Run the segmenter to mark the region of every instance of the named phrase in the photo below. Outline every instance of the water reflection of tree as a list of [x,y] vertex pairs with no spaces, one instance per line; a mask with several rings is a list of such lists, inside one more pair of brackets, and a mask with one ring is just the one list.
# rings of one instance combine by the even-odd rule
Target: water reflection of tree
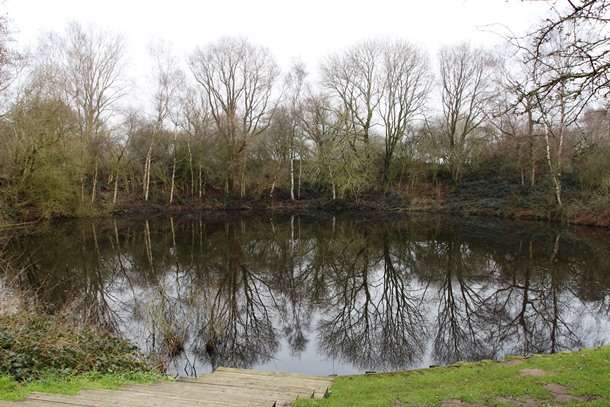
[[74,316],[76,322],[91,326],[114,333],[118,332],[119,321],[111,306],[112,298],[107,286],[111,281],[102,263],[102,257],[98,240],[99,231],[94,222],[82,223],[75,234],[72,223],[50,229],[45,239],[39,240],[38,236],[30,236],[24,239],[16,239],[11,249],[13,253],[19,253],[19,260],[13,267],[20,272],[16,279],[23,290],[34,294],[29,301],[49,313],[66,312]]
[[364,219],[307,218],[222,220],[160,219],[139,222],[119,221],[84,221],[59,225],[44,236],[19,239],[5,250],[30,255],[19,257],[21,273],[16,279],[26,288],[39,288],[37,299],[51,310],[70,307],[75,317],[127,336],[146,350],[172,355],[174,368],[181,373],[195,374],[207,366],[229,365],[247,368],[276,358],[281,336],[286,339],[293,355],[305,351],[317,329],[317,347],[328,358],[340,359],[362,370],[387,370],[421,365],[424,349],[431,349],[436,363],[501,356],[506,353],[551,352],[582,345],[594,346],[608,339],[597,324],[587,322],[587,332],[576,323],[580,314],[607,324],[610,283],[605,267],[610,261],[607,245],[588,241],[576,234],[539,226],[522,229],[516,224],[427,221],[422,222],[398,221],[386,223]]
[[433,345],[433,355],[435,363],[448,364],[460,360],[478,360],[486,358],[493,359],[496,355],[497,350],[493,348],[494,342],[488,339],[489,330],[480,314],[483,309],[483,297],[489,283],[489,277],[484,274],[493,273],[493,264],[484,252],[474,249],[455,238],[449,240],[435,243],[431,255],[426,257],[435,259],[437,269],[438,304],[437,319],[434,325],[437,329]]
[[270,220],[271,238],[263,239],[262,246],[266,248],[262,267],[272,270],[271,279],[275,294],[274,299],[274,305],[278,313],[278,320],[282,334],[286,339],[292,356],[299,356],[305,351],[309,342],[309,338],[316,299],[321,293],[318,284],[321,280],[319,269],[313,266],[316,246],[315,241],[309,233],[302,233],[300,220],[291,215],[289,223],[276,224],[275,220]]
[[[409,270],[396,268],[395,263],[402,253],[392,247],[388,233],[380,229],[381,236],[372,234],[373,230],[359,230],[355,228],[343,230],[341,235],[328,243],[336,247],[334,258],[330,259],[325,266],[331,286],[328,302],[323,306],[323,317],[318,325],[318,346],[327,357],[344,359],[363,370],[377,369],[384,370],[407,368],[418,363],[423,355],[425,346],[425,327],[420,297],[416,295],[417,291],[410,285]],[[378,237],[380,241],[373,242]]]
[[518,261],[502,265],[502,279],[498,289],[487,298],[486,302],[490,315],[494,316],[492,323],[495,333],[495,342],[500,346],[504,345],[504,353],[524,355],[536,353],[554,353],[558,351],[572,349],[583,346],[581,321],[575,317],[582,309],[583,303],[573,291],[575,275],[566,267],[567,263],[558,263],[561,239],[561,234],[557,233],[546,248],[541,245],[546,253],[535,255],[534,241],[523,242],[518,249]]
[[241,224],[227,223],[226,236],[228,240],[228,249],[223,256],[217,259],[218,270],[213,270],[216,280],[211,292],[211,302],[207,310],[207,319],[198,332],[199,340],[194,351],[202,358],[208,361],[214,369],[219,366],[246,367],[269,360],[275,355],[278,345],[278,340],[273,324],[272,305],[273,293],[263,275],[259,274],[256,263],[250,263],[243,249]]

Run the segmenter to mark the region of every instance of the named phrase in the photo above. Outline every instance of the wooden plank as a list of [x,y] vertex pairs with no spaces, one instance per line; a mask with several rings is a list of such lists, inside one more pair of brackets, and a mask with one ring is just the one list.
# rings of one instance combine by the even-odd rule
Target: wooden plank
[[13,407],[89,407],[84,405],[80,404],[67,403],[62,401],[51,401],[37,400],[25,399],[15,403]]
[[[113,407],[120,403],[125,403],[124,405],[139,407],[149,406],[153,407],[169,405],[179,407],[189,407],[199,405],[210,402],[217,402],[217,405],[255,405],[254,403],[263,403],[258,405],[270,405],[273,403],[275,394],[263,394],[259,392],[250,392],[246,388],[244,391],[234,392],[195,394],[194,393],[167,395],[158,395],[125,391],[87,390],[74,397],[84,401],[94,400],[98,403],[106,403],[111,402]],[[278,396],[286,396],[283,394],[278,394]]]
[[307,375],[289,374],[284,374],[273,372],[242,371],[238,371],[234,369],[229,370],[225,368],[217,370],[213,374],[201,376],[193,381],[205,381],[219,377],[222,377],[226,379],[236,378],[238,380],[245,378],[253,379],[268,382],[274,382],[278,381],[287,382],[318,383],[326,385],[333,382],[333,377],[327,377]]
[[310,380],[319,381],[332,381],[332,376],[323,376],[303,374],[291,373],[287,373],[268,371],[247,370],[234,368],[218,367],[212,374],[208,375],[201,376],[201,377],[208,376],[221,373],[245,375],[249,376],[266,377],[266,376],[283,379],[290,378]]
[[101,390],[83,392],[75,397],[80,401],[94,400],[98,403],[100,403],[100,407],[112,406],[116,407],[117,405],[133,407],[159,407],[163,406],[182,407],[192,407],[204,403],[211,406],[221,406],[236,405],[223,400],[204,398],[193,398],[190,396],[159,396],[159,395],[117,391],[110,395],[106,394]]
[[[205,375],[195,379],[184,378],[174,382],[157,382],[150,385],[124,385],[118,390],[84,390],[74,396],[66,396],[38,393],[33,393],[21,402],[9,403],[8,407],[30,406],[35,407],[115,407],[119,406],[140,407],[158,407],[170,405],[177,407],[192,407],[202,405],[215,407],[238,406],[291,406],[296,398],[323,397],[324,393],[332,383],[333,378],[310,375],[292,374],[224,368],[219,368],[214,373]],[[7,407],[1,401],[0,407]]]
[[58,406],[71,407],[77,406],[82,407],[104,407],[91,400],[87,401],[87,402],[76,399],[72,396],[33,392],[23,400],[24,405],[45,406],[60,407]]
[[[237,400],[245,403],[249,401],[254,402],[266,403],[270,405],[277,400],[294,400],[296,395],[279,392],[275,390],[267,390],[253,389],[245,387],[241,388],[214,386],[204,386],[193,389],[175,386],[165,386],[165,388],[150,389],[136,388],[130,386],[126,386],[125,390],[134,393],[138,393],[153,396],[168,398],[178,398],[200,402],[203,400],[220,400],[223,404],[234,405]],[[224,400],[235,400],[232,402],[226,403],[222,402]]]
[[309,398],[313,395],[318,398],[322,398],[333,381],[319,382],[310,382],[292,379],[286,380],[282,380],[278,378],[274,378],[271,380],[258,380],[252,377],[240,377],[242,376],[224,377],[219,375],[214,377],[207,377],[198,383],[202,385],[205,384],[232,387],[238,388],[243,387],[247,387],[261,389],[266,389],[271,388],[282,391],[291,392],[305,398]]
[[200,386],[206,386],[215,387],[219,389],[224,387],[226,392],[242,392],[246,389],[256,392],[272,392],[278,394],[290,394],[295,397],[298,396],[302,398],[310,398],[319,394],[318,398],[322,397],[327,388],[315,388],[311,386],[305,387],[299,387],[295,385],[279,386],[281,385],[270,385],[266,386],[261,384],[245,383],[241,385],[236,384],[218,383],[201,383]]

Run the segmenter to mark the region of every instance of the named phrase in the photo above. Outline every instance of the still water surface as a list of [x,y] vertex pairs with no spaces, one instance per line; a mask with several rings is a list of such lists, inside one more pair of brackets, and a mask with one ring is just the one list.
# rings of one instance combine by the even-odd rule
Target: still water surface
[[52,310],[70,308],[79,319],[95,323],[134,342],[142,350],[150,353],[176,375],[198,375],[222,366],[320,374],[346,374],[416,368],[516,355],[553,352],[610,344],[610,233],[602,229],[584,229],[547,224],[425,216],[416,218],[286,217],[261,216],[242,218],[159,218],[137,221],[117,220],[73,221],[51,225],[32,237],[13,239],[10,248],[26,271],[20,275],[20,283],[35,289]]

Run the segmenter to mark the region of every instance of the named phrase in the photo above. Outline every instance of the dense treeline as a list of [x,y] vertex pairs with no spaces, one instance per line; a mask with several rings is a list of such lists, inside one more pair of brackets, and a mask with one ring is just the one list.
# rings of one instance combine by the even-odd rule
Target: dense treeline
[[610,205],[610,122],[607,98],[606,38],[603,33],[607,8],[605,1],[582,1],[571,8],[555,10],[547,21],[524,38],[509,38],[501,51],[484,49],[463,42],[441,48],[434,63],[427,52],[401,39],[367,39],[324,58],[317,72],[318,81],[310,81],[305,64],[296,62],[283,73],[268,49],[243,38],[224,37],[195,49],[181,62],[164,43],[151,48],[154,67],[149,92],[137,95],[127,74],[125,38],[101,29],[70,23],[62,33],[48,33],[28,56],[12,52],[8,21],[2,20],[1,83],[6,97],[0,124],[0,212],[5,219],[87,215],[125,202],[146,201],[169,204],[204,200],[213,195],[234,198],[300,200],[313,198],[359,200],[375,196],[398,201],[400,206],[429,207],[431,202],[455,202],[473,195],[483,207],[505,206],[506,199],[522,213],[544,211],[557,214],[591,212],[597,224],[607,222]]

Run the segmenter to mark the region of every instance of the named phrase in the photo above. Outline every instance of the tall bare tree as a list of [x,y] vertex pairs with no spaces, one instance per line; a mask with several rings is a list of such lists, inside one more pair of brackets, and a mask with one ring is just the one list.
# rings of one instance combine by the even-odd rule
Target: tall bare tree
[[206,147],[211,141],[210,122],[210,116],[207,97],[202,90],[189,87],[183,92],[180,103],[180,129],[187,135],[187,145],[189,161],[189,169],[191,180],[191,190],[194,195],[197,190],[198,199],[202,199],[205,191],[205,176],[204,172]]
[[263,132],[268,126],[278,101],[273,92],[276,81],[279,75],[279,69],[268,48],[253,45],[244,38],[225,37],[202,48],[197,48],[187,61],[196,80],[203,88],[208,98],[210,113],[218,131],[226,142],[227,152],[227,189],[230,194],[242,197],[245,195],[245,161],[247,149],[252,139]]
[[384,142],[385,148],[383,160],[384,164],[383,171],[383,179],[384,189],[387,193],[390,186],[390,169],[398,143],[406,137],[416,115],[420,114],[429,94],[432,82],[431,68],[426,53],[413,45],[403,41],[393,41],[383,45],[380,78],[381,98],[378,110],[385,133]]
[[[153,77],[153,106],[156,125],[158,132],[162,133],[169,125],[173,134],[172,163],[172,169],[170,185],[169,202],[171,205],[174,197],[177,160],[176,157],[178,129],[180,120],[178,116],[180,110],[179,105],[181,99],[180,92],[185,89],[185,76],[183,71],[179,68],[177,58],[171,53],[171,45],[163,42],[158,42],[150,47],[150,52],[155,62]],[[149,152],[146,157],[145,174],[146,188],[145,199],[148,199],[148,193],[150,180],[151,156],[151,152],[157,136],[156,132],[151,138]]]
[[[508,144],[516,150],[516,166],[520,173],[521,182],[522,186],[529,185],[530,189],[534,188],[538,171],[538,164],[542,134],[535,95],[531,92],[535,87],[533,67],[528,61],[527,54],[518,49],[510,47],[503,50],[502,65],[498,68],[499,74],[498,80],[501,91],[495,99],[497,110],[494,114],[494,123]],[[527,117],[525,122],[523,116]]]
[[[104,138],[110,119],[116,111],[121,98],[127,94],[130,84],[126,77],[126,42],[123,36],[91,26],[86,28],[76,22],[71,22],[67,26],[63,34],[50,33],[41,45],[42,59],[48,64],[43,68],[55,74],[52,79],[53,85],[59,86],[59,91],[70,105],[78,113],[80,124],[80,135],[88,145],[92,168],[90,169],[91,189],[90,199],[92,203],[96,200],[99,167]],[[84,193],[85,182],[83,173],[82,185]]]
[[458,183],[463,175],[464,166],[468,162],[477,144],[481,139],[483,125],[489,112],[489,101],[492,95],[492,76],[494,64],[494,59],[491,53],[483,49],[478,49],[467,43],[462,43],[453,46],[443,47],[439,53],[439,77],[441,89],[442,122],[440,132],[440,143],[443,151],[442,157],[449,165],[454,183]]
[[346,125],[345,132],[353,149],[357,152],[359,143],[363,145],[365,157],[369,158],[369,148],[371,135],[374,125],[375,111],[380,102],[380,90],[377,84],[378,68],[381,52],[378,41],[368,40],[359,43],[342,52],[327,57],[320,66],[320,75],[323,87],[329,91],[332,97],[337,100],[340,114],[344,116]]
[[573,53],[568,50],[576,40],[575,37],[579,35],[578,30],[564,30],[549,33],[548,41],[541,46],[539,57],[533,61],[533,67],[534,81],[539,87],[554,80],[558,80],[554,86],[532,93],[535,98],[541,121],[545,129],[544,134],[546,159],[553,188],[556,202],[559,208],[563,207],[562,192],[562,180],[567,145],[568,133],[577,121],[587,102],[590,98],[590,93],[580,87],[579,83],[570,78],[575,69],[579,69]]
[[363,142],[367,161],[371,161],[369,144],[376,131],[383,135],[385,150],[383,154],[383,184],[386,191],[389,187],[390,179],[390,167],[399,141],[404,138],[416,114],[420,113],[431,86],[430,67],[426,53],[408,42],[397,40],[367,40],[356,44],[343,53],[331,56],[322,64],[321,71],[323,85],[339,103],[340,112],[345,116],[346,133],[351,139],[352,146],[356,151],[359,140]]
[[310,162],[311,167],[312,178],[316,180],[316,183],[330,185],[333,200],[337,198],[338,186],[337,174],[341,165],[339,158],[339,141],[337,119],[333,110],[330,100],[323,95],[313,95],[309,94],[304,100],[302,105],[300,125],[309,144],[315,149],[313,158]]
[[[294,61],[291,67],[287,79],[288,105],[290,117],[290,149],[289,153],[290,161],[290,194],[291,200],[295,200],[295,172],[294,163],[296,155],[297,134],[300,129],[299,123],[301,114],[300,110],[301,96],[305,85],[305,81],[307,74],[305,64],[301,61]],[[302,169],[302,157],[299,157],[299,169]],[[301,180],[300,175],[298,179],[300,186]]]

